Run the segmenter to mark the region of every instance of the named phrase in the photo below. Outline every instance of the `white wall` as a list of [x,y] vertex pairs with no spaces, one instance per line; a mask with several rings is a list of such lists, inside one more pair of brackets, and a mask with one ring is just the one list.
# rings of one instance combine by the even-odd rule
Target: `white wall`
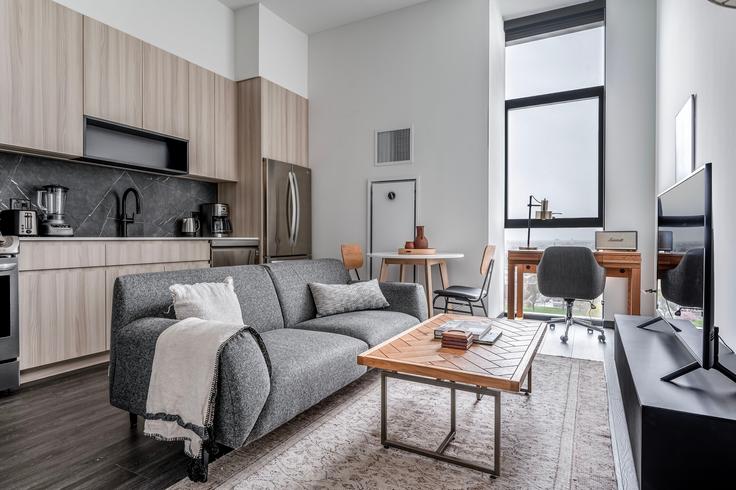
[[[309,40],[310,162],[313,169],[313,193],[323,197],[313,202],[313,247],[315,257],[339,257],[339,243],[350,242],[367,243],[367,180],[411,176],[420,176],[420,222],[425,225],[430,245],[443,250],[465,252],[465,259],[449,263],[451,281],[455,283],[480,284],[479,266],[483,247],[489,237],[489,153],[488,149],[489,73],[489,0],[434,0],[314,35]],[[395,167],[375,167],[372,162],[374,129],[394,127],[412,123],[415,133],[415,164]],[[490,311],[495,314],[502,309],[497,291]],[[502,192],[502,181],[496,183],[496,192]],[[501,229],[495,238],[501,242]],[[496,166],[500,154],[495,151]]]
[[259,76],[260,72],[259,65],[259,20],[261,4],[255,4],[248,7],[238,9],[235,13],[235,35],[234,39],[235,45],[234,49],[235,63],[235,80],[243,80]]
[[504,208],[505,204],[504,189],[505,167],[505,41],[504,22],[498,2],[491,0],[490,5],[489,53],[489,148],[488,203],[488,242],[497,245],[495,270],[490,294],[493,302],[498,301],[498,311],[491,310],[495,313],[505,310],[504,270],[505,266]]
[[237,80],[243,80],[257,76],[261,76],[304,97],[308,97],[308,36],[288,23],[259,3],[237,10],[235,14],[235,71]]
[[259,70],[261,76],[304,97],[308,97],[308,36],[282,19],[260,4],[259,27]]
[[[639,250],[642,254],[642,290],[655,287],[655,240],[655,125],[656,71],[656,0],[614,0],[606,3],[606,71],[605,75],[606,105],[606,179],[605,225],[607,230],[638,230]],[[607,318],[612,312],[625,313],[625,296],[609,287],[605,295]],[[642,314],[651,314],[654,308],[654,295],[642,293]]]
[[714,194],[713,199],[715,250],[715,320],[727,344],[736,345],[736,323],[733,318],[732,308],[733,296],[736,289],[736,258],[732,252],[736,237],[736,222],[731,204],[736,183],[736,84],[736,10],[720,7],[704,1],[672,0],[658,1],[657,67],[657,184],[660,191],[675,182],[674,160],[675,144],[675,116],[691,93],[697,94],[696,109],[696,164],[713,163]]
[[227,7],[216,0],[55,0],[56,2],[113,27],[196,64],[229,78],[234,78],[234,13]]

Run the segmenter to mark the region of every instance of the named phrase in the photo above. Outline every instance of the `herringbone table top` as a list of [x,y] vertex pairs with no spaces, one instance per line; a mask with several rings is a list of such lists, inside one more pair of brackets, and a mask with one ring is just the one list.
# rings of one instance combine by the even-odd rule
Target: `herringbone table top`
[[434,340],[434,330],[449,320],[473,319],[464,315],[440,314],[421,323],[359,355],[357,360],[358,364],[390,371],[464,383],[518,393],[546,332],[545,324],[538,321],[493,319],[494,328],[500,328],[504,334],[492,345],[473,344],[468,350],[441,347],[441,340]]

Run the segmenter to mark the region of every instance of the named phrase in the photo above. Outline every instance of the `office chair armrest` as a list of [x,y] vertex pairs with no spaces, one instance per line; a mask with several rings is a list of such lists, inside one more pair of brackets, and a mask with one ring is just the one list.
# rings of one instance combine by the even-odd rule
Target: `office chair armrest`
[[427,307],[427,302],[423,286],[419,284],[411,283],[387,282],[380,283],[380,288],[390,305],[387,310],[405,313],[415,317],[420,321],[426,320],[428,316]]

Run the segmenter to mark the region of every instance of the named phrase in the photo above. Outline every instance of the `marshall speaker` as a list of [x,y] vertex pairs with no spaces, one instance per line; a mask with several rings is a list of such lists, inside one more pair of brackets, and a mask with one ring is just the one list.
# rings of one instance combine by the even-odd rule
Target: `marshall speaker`
[[638,250],[638,238],[637,231],[595,231],[595,248],[598,250],[611,250],[634,251]]

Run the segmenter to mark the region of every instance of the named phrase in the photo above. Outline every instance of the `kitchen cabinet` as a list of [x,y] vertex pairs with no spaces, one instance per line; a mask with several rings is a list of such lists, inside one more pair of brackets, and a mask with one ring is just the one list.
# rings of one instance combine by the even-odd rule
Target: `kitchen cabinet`
[[113,289],[115,280],[120,275],[205,268],[210,266],[210,245],[208,240],[50,240],[22,240],[19,258],[19,297],[22,382],[38,379],[106,361],[110,345],[110,331]]
[[152,131],[185,139],[189,139],[189,63],[185,60],[149,44],[143,42],[143,128]]
[[83,16],[50,0],[0,0],[0,64],[2,70],[0,84],[0,145],[24,148],[71,156],[81,156],[83,149],[83,42]]
[[143,65],[143,45],[142,41],[88,17],[84,17],[84,111],[87,115],[135,127],[141,128],[143,123]]
[[238,181],[237,153],[237,136],[238,132],[237,109],[237,83],[219,75],[215,75],[215,128],[214,137],[215,153],[214,157],[215,163],[215,177],[220,180]]
[[212,178],[216,177],[215,139],[215,74],[194,64],[189,64],[189,100],[188,104],[189,122],[189,175],[194,176]]
[[237,138],[238,182],[234,184],[226,183],[220,184],[218,191],[219,199],[231,205],[231,218],[235,235],[263,237],[263,158],[269,158],[308,167],[308,100],[272,82],[260,77],[237,82]]
[[79,269],[67,269],[19,272],[20,368],[23,370],[61,361],[102,352],[107,350],[105,322],[105,268],[81,268]]

